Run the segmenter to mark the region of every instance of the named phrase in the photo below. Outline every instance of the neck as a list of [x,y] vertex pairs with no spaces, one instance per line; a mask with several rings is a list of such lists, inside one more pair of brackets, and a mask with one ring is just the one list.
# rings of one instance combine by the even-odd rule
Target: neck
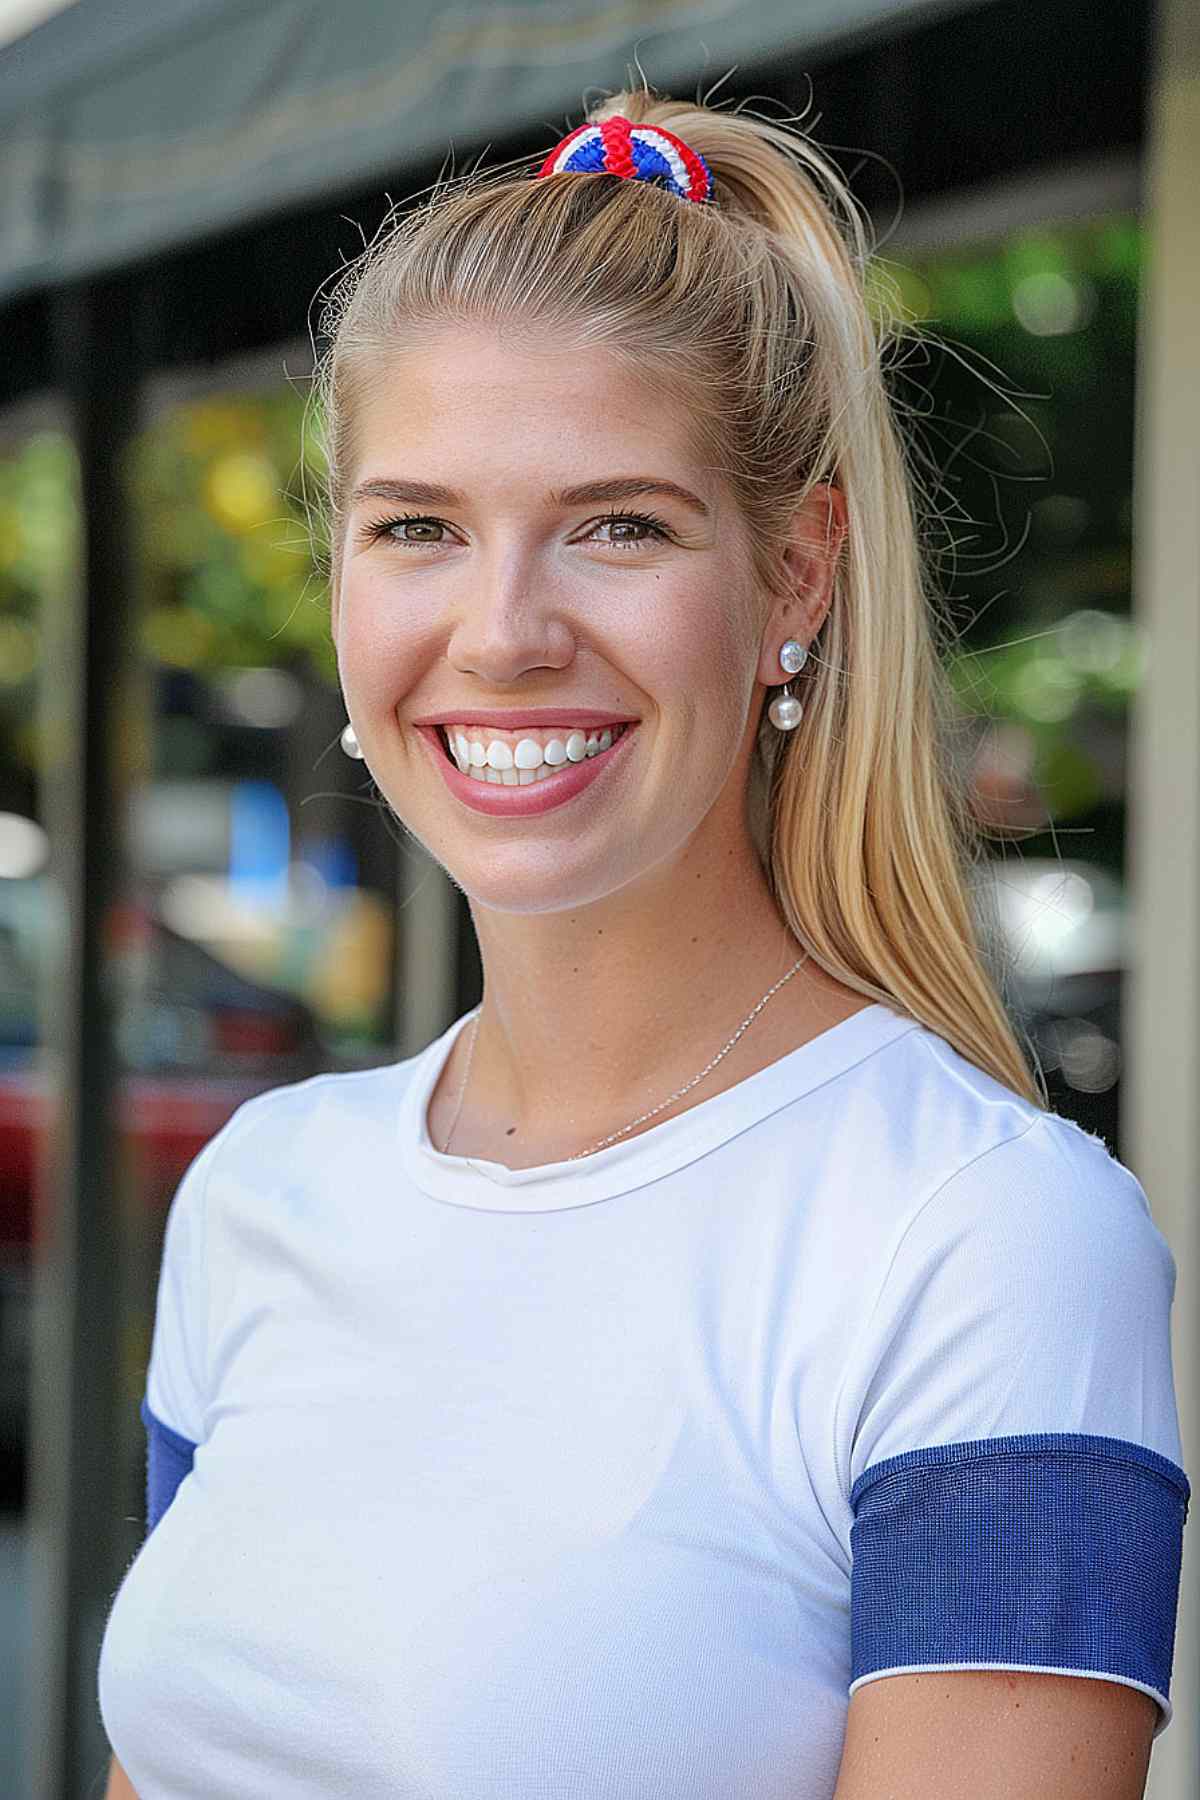
[[[739,852],[716,857],[688,847],[636,884],[577,911],[529,916],[471,908],[484,966],[484,1001],[476,1028],[467,1106],[476,1129],[514,1138],[514,1145],[571,1130],[581,1139],[605,1134],[660,1101],[701,1070],[730,1038],[753,1007],[803,953],[772,900],[761,864],[748,835]],[[801,991],[812,965],[806,962],[770,1006]],[[750,1028],[762,1046],[767,1007]]]

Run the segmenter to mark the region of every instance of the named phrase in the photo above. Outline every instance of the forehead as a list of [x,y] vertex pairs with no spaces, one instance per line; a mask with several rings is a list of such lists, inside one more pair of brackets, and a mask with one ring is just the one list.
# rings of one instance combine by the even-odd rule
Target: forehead
[[365,474],[389,475],[394,464],[408,474],[470,487],[473,473],[483,485],[491,478],[512,480],[522,475],[545,488],[635,470],[673,476],[715,503],[718,483],[701,462],[691,419],[681,401],[603,347],[550,339],[538,345],[508,340],[500,331],[450,328],[423,333],[419,338],[380,355],[359,374],[352,423],[353,460],[349,485]]

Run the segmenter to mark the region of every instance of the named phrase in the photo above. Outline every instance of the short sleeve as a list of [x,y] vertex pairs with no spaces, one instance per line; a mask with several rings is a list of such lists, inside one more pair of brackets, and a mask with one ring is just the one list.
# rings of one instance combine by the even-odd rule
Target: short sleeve
[[220,1133],[192,1161],[176,1190],[168,1211],[158,1280],[152,1344],[140,1414],[147,1436],[147,1532],[152,1531],[190,1468],[195,1447],[201,1440],[205,1402],[207,1286],[205,1254],[205,1206],[207,1182]]
[[1160,1706],[1156,1737],[1171,1720],[1169,1690],[1189,1482],[1183,1471],[1169,1332],[1177,1269],[1139,1183],[1095,1138],[1055,1114],[1041,1114],[1020,1134],[987,1150],[929,1197],[899,1236],[858,1351],[857,1413],[851,1447],[851,1692],[871,1679],[918,1670],[1002,1667],[1104,1678],[1141,1688]]

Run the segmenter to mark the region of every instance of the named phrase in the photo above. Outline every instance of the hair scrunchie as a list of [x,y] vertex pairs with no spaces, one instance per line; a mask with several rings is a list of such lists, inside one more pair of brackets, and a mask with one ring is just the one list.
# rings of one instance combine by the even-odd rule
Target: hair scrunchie
[[537,179],[562,172],[608,173],[624,179],[641,180],[666,188],[683,200],[704,203],[712,200],[712,173],[705,159],[675,134],[658,125],[635,124],[621,115],[596,124],[585,124],[570,132],[552,149],[539,170]]

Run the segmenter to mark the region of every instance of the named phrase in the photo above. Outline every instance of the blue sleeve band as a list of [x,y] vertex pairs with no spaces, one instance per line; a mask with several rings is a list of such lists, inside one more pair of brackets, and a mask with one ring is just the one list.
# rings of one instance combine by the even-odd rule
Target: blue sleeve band
[[1154,1450],[1120,1439],[1076,1433],[1037,1433],[926,1447],[884,1460],[862,1472],[851,1490],[851,1687],[879,1673],[968,1666],[1003,1667],[1105,1676],[1149,1691],[1163,1709],[1155,1735],[1171,1720],[1169,1693],[1189,1483],[1183,1469]]
[[147,1465],[146,1488],[147,1536],[151,1532],[170,1503],[180,1483],[192,1466],[195,1446],[189,1439],[174,1431],[154,1415],[144,1395],[140,1407],[140,1416],[147,1433]]

